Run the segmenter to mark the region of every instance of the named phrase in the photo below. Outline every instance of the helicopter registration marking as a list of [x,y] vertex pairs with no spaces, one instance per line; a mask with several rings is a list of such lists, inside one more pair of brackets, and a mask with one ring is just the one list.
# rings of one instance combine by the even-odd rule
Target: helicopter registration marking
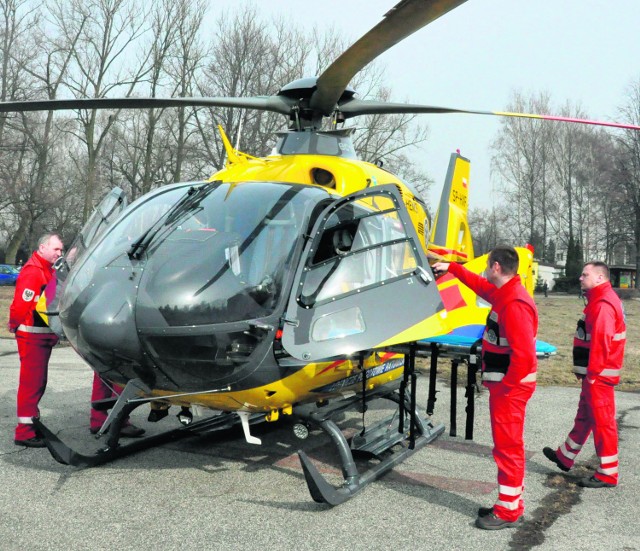
[[458,191],[454,189],[451,193],[451,198],[454,204],[456,204],[463,208],[467,208],[467,196],[458,192]]
[[[362,381],[363,373],[359,372],[355,374],[345,378],[315,389],[312,389],[312,392],[334,392],[346,387],[356,384]],[[371,368],[365,371],[367,380],[404,366],[404,359],[401,358],[391,360],[373,368]]]

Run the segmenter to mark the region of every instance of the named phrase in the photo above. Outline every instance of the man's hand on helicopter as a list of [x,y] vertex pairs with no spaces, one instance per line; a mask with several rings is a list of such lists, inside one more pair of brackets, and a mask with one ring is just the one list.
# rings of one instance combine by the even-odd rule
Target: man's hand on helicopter
[[441,276],[445,274],[448,271],[450,263],[444,262],[436,262],[436,263],[432,265],[432,270],[436,278]]

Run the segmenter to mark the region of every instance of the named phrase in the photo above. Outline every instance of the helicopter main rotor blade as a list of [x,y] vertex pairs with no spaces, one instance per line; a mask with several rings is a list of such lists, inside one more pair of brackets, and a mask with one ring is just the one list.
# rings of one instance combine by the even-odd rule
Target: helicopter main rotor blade
[[383,20],[357,41],[330,65],[317,80],[317,89],[310,99],[310,107],[326,116],[330,115],[343,92],[355,74],[378,56],[394,45],[413,33],[466,1],[467,0],[402,0],[385,15]]
[[288,115],[294,102],[288,98],[280,96],[265,96],[243,98],[223,97],[195,98],[191,97],[169,98],[139,98],[135,97],[115,98],[94,98],[11,101],[0,103],[0,112],[37,111],[70,110],[85,109],[139,109],[200,106],[205,107],[233,107],[251,109],[266,110]]
[[445,113],[456,114],[469,114],[536,119],[575,123],[635,130],[640,130],[640,126],[624,123],[610,122],[551,115],[534,114],[513,112],[470,110],[413,104],[391,103],[377,101],[359,100],[354,99],[341,105],[340,110],[346,118],[367,114],[441,114]]

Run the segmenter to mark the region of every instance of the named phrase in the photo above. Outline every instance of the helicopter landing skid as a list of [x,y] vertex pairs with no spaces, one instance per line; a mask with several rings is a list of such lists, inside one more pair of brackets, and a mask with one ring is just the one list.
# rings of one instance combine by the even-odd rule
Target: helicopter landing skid
[[[99,450],[95,454],[85,455],[77,452],[63,442],[38,419],[34,418],[33,422],[35,428],[44,440],[49,451],[56,461],[60,463],[78,467],[94,467],[137,452],[177,440],[210,432],[220,431],[229,429],[240,423],[240,419],[237,415],[230,413],[216,416],[201,420],[182,427],[136,440],[126,445],[119,445],[120,425],[117,423],[109,429],[107,445]],[[264,420],[264,414],[259,414],[250,420],[250,423]]]
[[[351,445],[331,417],[338,413],[358,404],[362,404],[362,395],[339,401],[335,407],[327,406],[320,410],[307,413],[297,411],[296,415],[309,425],[315,426],[327,433],[338,450],[344,482],[338,489],[331,485],[311,461],[304,451],[299,449],[298,453],[310,493],[314,501],[335,506],[344,502],[355,495],[369,483],[375,480],[399,464],[442,434],[445,429],[444,424],[435,425],[421,418],[415,407],[412,422],[415,434],[411,435],[409,429],[405,430],[403,415],[411,413],[408,401],[403,401],[397,391],[391,392],[375,392],[366,396],[366,401],[376,398],[382,398],[392,400],[398,404],[400,413],[396,412],[390,417],[369,428],[351,439]],[[363,452],[383,458],[381,462],[360,474],[354,460],[354,452]],[[390,448],[399,444],[403,447],[400,451],[389,452]]]

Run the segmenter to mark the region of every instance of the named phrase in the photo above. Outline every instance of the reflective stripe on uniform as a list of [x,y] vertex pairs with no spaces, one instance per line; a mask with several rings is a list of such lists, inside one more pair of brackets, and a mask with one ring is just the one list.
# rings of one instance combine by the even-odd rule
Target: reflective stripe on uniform
[[502,494],[510,496],[517,496],[521,494],[522,492],[523,487],[522,486],[516,487],[512,487],[503,485],[499,485],[499,493]]
[[606,475],[610,475],[617,474],[618,472],[618,467],[616,466],[614,467],[606,468],[598,467],[596,471],[597,472]]
[[610,456],[604,456],[599,458],[601,463],[602,464],[606,464],[618,461],[618,454]]
[[54,332],[48,327],[44,327],[28,326],[22,324],[18,326],[17,331],[19,331],[36,334],[49,334]]
[[[482,380],[485,381],[496,382],[500,382],[504,378],[505,374],[499,372],[489,371],[484,371],[482,374]],[[537,373],[533,372],[521,379],[520,383],[524,383],[535,382],[537,379]]]
[[519,506],[520,498],[519,498],[511,502],[504,501],[502,500],[498,500],[496,501],[496,505],[502,506],[506,509],[511,510],[517,510]]
[[[626,338],[626,331],[623,332],[614,334],[612,338],[613,341],[618,341],[625,340]],[[582,340],[589,341],[591,340],[591,334],[587,333],[584,339],[580,339]],[[577,332],[575,337],[580,338],[577,334]]]
[[559,448],[562,454],[569,459],[573,460],[575,459],[577,455],[577,451],[575,452],[570,451],[567,446],[566,443],[562,443]]
[[[597,375],[612,377],[616,377],[620,375],[621,368],[610,368],[608,369],[604,369]],[[587,375],[587,367],[574,365],[573,368],[573,372],[579,374],[583,375]]]
[[618,376],[620,373],[620,368],[611,368],[607,369],[603,369],[601,373],[598,375],[607,376]]
[[33,424],[33,422],[32,417],[18,417],[18,423],[25,424]]
[[568,445],[573,449],[577,450],[581,450],[583,446],[582,444],[579,444],[569,437],[568,436],[565,442]]

